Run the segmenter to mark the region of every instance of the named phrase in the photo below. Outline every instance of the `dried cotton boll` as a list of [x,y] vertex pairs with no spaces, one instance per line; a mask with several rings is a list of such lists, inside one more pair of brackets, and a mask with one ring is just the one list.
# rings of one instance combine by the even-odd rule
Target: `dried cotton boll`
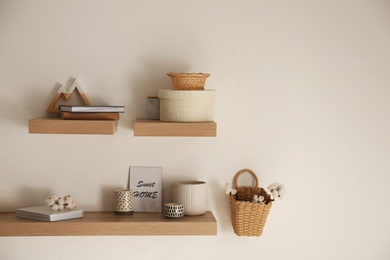
[[46,206],[50,207],[55,204],[54,200],[50,199],[46,199],[45,202]]
[[57,195],[53,194],[52,194],[50,198],[51,199],[54,201],[57,201],[59,197]]
[[72,209],[77,207],[77,205],[74,200],[74,196],[72,195],[67,195],[63,197],[60,197],[54,194],[52,194],[49,199],[47,199],[46,198],[45,203],[49,208],[50,206],[53,211],[60,211],[66,209]]
[[259,195],[254,195],[252,201],[254,203],[266,204],[265,203],[264,197],[260,195],[258,196]]
[[62,204],[58,204],[58,208],[59,212],[60,210],[64,210],[64,205]]
[[72,202],[72,203],[66,205],[65,208],[70,210],[76,208],[77,206],[77,204]]
[[230,183],[225,183],[225,194],[228,195],[229,195],[231,190],[231,186]]
[[272,197],[273,199],[277,198],[282,199],[285,193],[285,186],[280,184],[277,182],[272,184],[267,187],[271,192]]
[[280,185],[278,191],[278,196],[281,200],[284,196],[286,191],[286,189],[284,185]]
[[276,189],[280,186],[279,182],[276,182],[271,184],[266,188],[272,192],[272,190]]
[[258,202],[261,204],[265,204],[265,201],[263,196],[259,196],[258,198]]
[[237,190],[232,188],[232,187],[231,183],[225,183],[225,194],[228,195],[230,194],[235,195],[237,192]]
[[278,197],[279,193],[278,190],[274,189],[271,191],[272,198],[274,198],[274,199]]
[[74,198],[74,196],[72,195],[68,195],[64,197],[66,198],[64,199],[66,204],[69,204],[73,202]]
[[64,198],[60,197],[59,198],[56,203],[60,205],[66,204],[65,203],[65,202]]
[[73,209],[77,207],[77,205],[75,201],[74,200],[74,196],[72,195],[69,195],[65,196],[65,208],[71,210],[69,209]]
[[57,204],[53,204],[55,205],[52,205],[51,209],[54,211],[58,211],[59,210],[59,206]]

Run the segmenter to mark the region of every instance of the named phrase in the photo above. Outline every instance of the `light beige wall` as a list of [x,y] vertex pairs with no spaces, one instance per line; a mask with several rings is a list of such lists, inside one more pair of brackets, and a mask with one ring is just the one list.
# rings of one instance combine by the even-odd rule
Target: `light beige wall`
[[[218,237],[66,237],[0,238],[0,259],[200,259],[389,259],[390,210],[389,205],[390,103],[390,4],[386,1],[98,1],[1,0],[0,5],[0,211],[10,211],[22,206],[40,204],[52,191],[61,194],[73,193],[84,210],[112,210],[112,190],[126,185],[128,169],[131,165],[162,166],[164,178],[164,202],[171,200],[171,185],[174,180],[202,179],[209,183],[210,207],[218,221]],[[216,120],[218,124],[218,138],[134,138],[132,128],[134,119],[145,115],[145,96],[156,94],[157,89],[170,87],[169,78],[164,74],[170,71],[211,72],[206,87],[217,89]],[[56,83],[67,83],[71,77],[78,78],[93,104],[126,105],[126,112],[121,119],[119,131],[113,136],[71,135],[28,135],[28,119],[44,116],[46,108],[54,94]],[[235,236],[230,225],[228,199],[223,192],[224,183],[231,180],[236,171],[247,166],[258,173],[262,186],[278,180],[287,186],[287,197],[273,206],[263,235],[259,238],[240,238]]]

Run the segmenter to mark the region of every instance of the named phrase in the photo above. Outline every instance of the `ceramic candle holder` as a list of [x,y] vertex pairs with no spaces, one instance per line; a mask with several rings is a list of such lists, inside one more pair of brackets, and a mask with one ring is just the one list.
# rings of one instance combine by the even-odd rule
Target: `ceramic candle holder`
[[184,208],[184,215],[201,215],[205,213],[208,209],[208,190],[206,182],[202,181],[186,181],[184,182],[175,182],[173,189],[173,198],[174,202],[178,203],[183,204]]
[[115,190],[115,197],[114,210],[116,215],[124,215],[131,214],[133,211],[133,204],[134,198],[132,190],[126,189],[117,189],[119,190]]
[[183,217],[184,215],[184,207],[182,204],[178,203],[166,203],[164,206],[164,213],[165,217],[170,218],[176,218]]

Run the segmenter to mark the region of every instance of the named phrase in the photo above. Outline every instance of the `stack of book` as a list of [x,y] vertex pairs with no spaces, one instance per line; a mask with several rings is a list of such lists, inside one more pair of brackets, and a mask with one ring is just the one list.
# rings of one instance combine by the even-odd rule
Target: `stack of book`
[[124,112],[124,106],[80,106],[60,105],[59,107],[60,115],[61,119],[72,120],[119,120],[119,114]]

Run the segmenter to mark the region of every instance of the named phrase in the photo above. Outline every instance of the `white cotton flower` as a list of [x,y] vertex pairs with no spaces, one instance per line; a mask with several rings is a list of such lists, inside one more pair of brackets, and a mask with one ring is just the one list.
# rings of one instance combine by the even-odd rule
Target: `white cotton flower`
[[60,211],[66,209],[72,209],[77,207],[77,205],[75,201],[74,200],[74,196],[72,195],[67,195],[63,197],[60,197],[54,194],[53,194],[49,197],[50,198],[45,200],[45,203],[49,208],[50,206],[53,211]]
[[51,199],[54,201],[57,201],[59,197],[57,195],[53,194],[52,194],[50,198]]
[[261,204],[265,204],[265,201],[263,196],[259,196],[258,198],[258,202]]
[[50,207],[51,206],[55,204],[54,200],[50,199],[46,199],[45,202],[46,206]]
[[258,195],[254,195],[252,199],[253,204],[254,203],[257,203],[259,200]]
[[232,187],[231,183],[225,183],[225,194],[228,195],[230,194],[235,195],[237,192],[237,190],[232,188]]
[[278,190],[274,189],[271,191],[271,194],[273,199],[277,198],[279,194]]
[[279,182],[276,182],[271,184],[266,188],[272,192],[272,190],[276,189],[280,186]]
[[231,188],[231,184],[229,183],[225,183],[225,194],[228,195],[230,194]]
[[56,203],[59,205],[64,205],[65,203],[65,202],[64,198],[60,197],[59,198]]
[[72,209],[73,207],[73,203],[69,203],[71,204],[65,204],[64,208],[65,206],[65,209]]
[[73,203],[71,203],[67,205],[66,206],[65,208],[70,210],[76,208],[77,206],[77,204],[72,202]]
[[254,195],[252,201],[254,203],[266,204],[265,203],[265,201],[263,196],[259,195]]
[[273,199],[277,198],[282,199],[285,194],[285,186],[280,184],[277,182],[272,184],[267,187],[271,192],[272,197]]
[[286,189],[284,185],[280,185],[279,188],[279,196],[278,196],[281,200],[283,198],[286,192]]
[[74,199],[74,196],[72,195],[69,195],[65,196],[65,203],[68,204],[72,203]]

